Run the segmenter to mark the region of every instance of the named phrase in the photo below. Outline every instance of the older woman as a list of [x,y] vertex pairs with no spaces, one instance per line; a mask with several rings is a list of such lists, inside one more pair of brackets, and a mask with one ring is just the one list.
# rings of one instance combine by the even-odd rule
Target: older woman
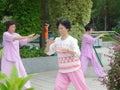
[[[7,75],[8,76],[10,75],[11,69],[13,65],[15,65],[18,71],[19,78],[20,77],[22,77],[27,76],[26,72],[20,57],[19,50],[19,45],[24,45],[31,41],[32,41],[39,37],[39,35],[37,35],[33,37],[33,35],[26,36],[22,36],[17,33],[15,33],[16,27],[16,26],[15,22],[11,21],[7,21],[9,22],[6,22],[6,27],[7,31],[3,33],[3,51],[2,58],[1,67],[1,71]],[[25,86],[25,88],[29,88],[30,87],[30,83],[28,82]]]
[[85,82],[83,72],[82,72],[79,58],[80,56],[80,51],[78,45],[77,39],[76,39],[69,35],[68,31],[70,30],[71,26],[70,22],[68,20],[64,19],[60,19],[56,24],[59,32],[60,33],[60,37],[57,37],[55,40],[51,39],[49,40],[45,49],[45,52],[49,55],[54,54],[52,53],[57,52],[58,58],[59,67],[59,71],[55,82],[55,86],[54,90],[67,90],[69,84],[72,82],[75,87],[76,90],[89,90]]

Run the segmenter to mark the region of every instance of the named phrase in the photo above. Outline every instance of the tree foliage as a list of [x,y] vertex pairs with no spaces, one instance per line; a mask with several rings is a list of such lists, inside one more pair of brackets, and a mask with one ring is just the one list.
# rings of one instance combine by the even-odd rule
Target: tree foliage
[[104,0],[99,0],[95,1],[97,0],[91,0],[93,1],[93,5],[92,9],[91,18],[93,25],[96,31],[97,30],[104,30],[103,26],[104,28]]
[[118,17],[120,14],[119,7],[120,9],[120,0],[99,0],[95,1],[97,0],[92,0],[93,2],[92,15],[91,20],[92,18],[93,25],[94,25],[96,30],[103,30],[101,31],[105,30],[106,27],[106,30],[110,31],[110,29],[111,31],[113,27],[115,27],[120,20],[120,17]]
[[0,28],[1,26],[0,31],[3,31],[1,32],[0,32],[0,36],[2,36],[2,34],[5,30],[5,26],[4,24],[7,20],[11,19],[15,21],[16,21],[17,25],[17,32],[23,35],[27,35],[31,33],[41,33],[41,0],[0,0]]
[[71,24],[72,24],[72,28],[70,32],[71,34],[79,40],[80,40],[81,36],[81,35],[84,31],[84,25],[86,25],[90,20],[91,11],[92,5],[92,1],[90,0],[49,0],[48,3],[49,7],[48,5],[49,15],[49,20],[52,26],[51,29],[56,34],[57,32],[55,24],[58,19],[63,18],[70,20]]

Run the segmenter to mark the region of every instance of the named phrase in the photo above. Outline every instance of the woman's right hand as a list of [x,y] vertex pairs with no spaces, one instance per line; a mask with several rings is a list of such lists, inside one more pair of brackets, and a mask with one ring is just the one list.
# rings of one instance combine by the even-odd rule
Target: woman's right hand
[[45,52],[46,54],[49,50],[51,44],[54,43],[54,38],[49,38],[51,39],[48,39],[44,53]]
[[54,43],[54,38],[50,38],[50,40],[49,38],[47,44],[49,44],[49,45],[53,43]]
[[105,34],[100,34],[99,36],[100,38],[104,37]]
[[41,36],[38,34],[37,33],[34,37],[30,38],[28,38],[28,42],[30,42],[38,38],[39,37]]

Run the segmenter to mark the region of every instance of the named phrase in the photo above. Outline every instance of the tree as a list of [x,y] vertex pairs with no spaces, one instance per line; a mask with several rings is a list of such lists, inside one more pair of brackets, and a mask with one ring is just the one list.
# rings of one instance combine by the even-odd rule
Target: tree
[[45,46],[45,36],[44,32],[45,34],[44,27],[45,22],[46,24],[47,16],[47,11],[48,13],[47,8],[47,0],[41,0],[41,9],[42,7],[41,11],[41,15],[42,19],[41,18],[42,24],[42,31],[40,41],[40,46],[43,47]]
[[49,6],[48,5],[49,13],[49,22],[51,22],[51,30],[55,33],[53,34],[57,34],[57,32],[55,24],[57,20],[61,18],[65,18],[69,20],[70,20],[71,24],[72,24],[72,28],[70,32],[73,36],[79,40],[81,40],[82,33],[84,32],[84,25],[85,25],[90,21],[91,11],[92,5],[92,1],[90,0],[49,0],[48,4]]
[[[5,24],[4,26],[5,21],[8,21],[6,20],[11,19],[17,22],[17,32],[23,35],[27,35],[33,33],[41,33],[41,28],[42,30],[41,25],[41,0],[0,0],[0,22],[1,20],[0,24],[1,28],[0,28],[2,32],[0,34],[1,37],[2,35],[5,30]],[[8,19],[5,19],[6,16]],[[9,16],[10,18],[8,18]]]
[[97,0],[92,0],[93,2],[93,6],[91,16],[91,20],[95,29],[95,30],[99,31],[100,30],[104,30],[104,2],[103,4],[104,0],[99,0],[95,1]]
[[93,2],[92,15],[91,19],[96,30],[103,30],[101,31],[106,30],[110,30],[108,31],[112,30],[112,28],[116,26],[116,24],[120,21],[120,17],[118,17],[120,13],[119,9],[120,7],[119,3],[120,5],[120,0],[99,0],[95,1],[97,0],[92,0]]

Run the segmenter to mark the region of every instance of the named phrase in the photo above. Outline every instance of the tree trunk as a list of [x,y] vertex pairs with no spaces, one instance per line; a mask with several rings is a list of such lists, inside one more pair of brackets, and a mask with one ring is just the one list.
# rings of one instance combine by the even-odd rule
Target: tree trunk
[[105,0],[104,11],[105,16],[104,19],[104,26],[105,24],[104,30],[107,31],[107,24],[108,12],[107,6],[106,2],[107,4],[106,0]]
[[40,39],[40,47],[44,47],[45,45],[45,41],[44,28],[44,24],[46,20],[46,0],[41,0],[41,6],[42,10],[41,8],[42,12],[42,33]]

